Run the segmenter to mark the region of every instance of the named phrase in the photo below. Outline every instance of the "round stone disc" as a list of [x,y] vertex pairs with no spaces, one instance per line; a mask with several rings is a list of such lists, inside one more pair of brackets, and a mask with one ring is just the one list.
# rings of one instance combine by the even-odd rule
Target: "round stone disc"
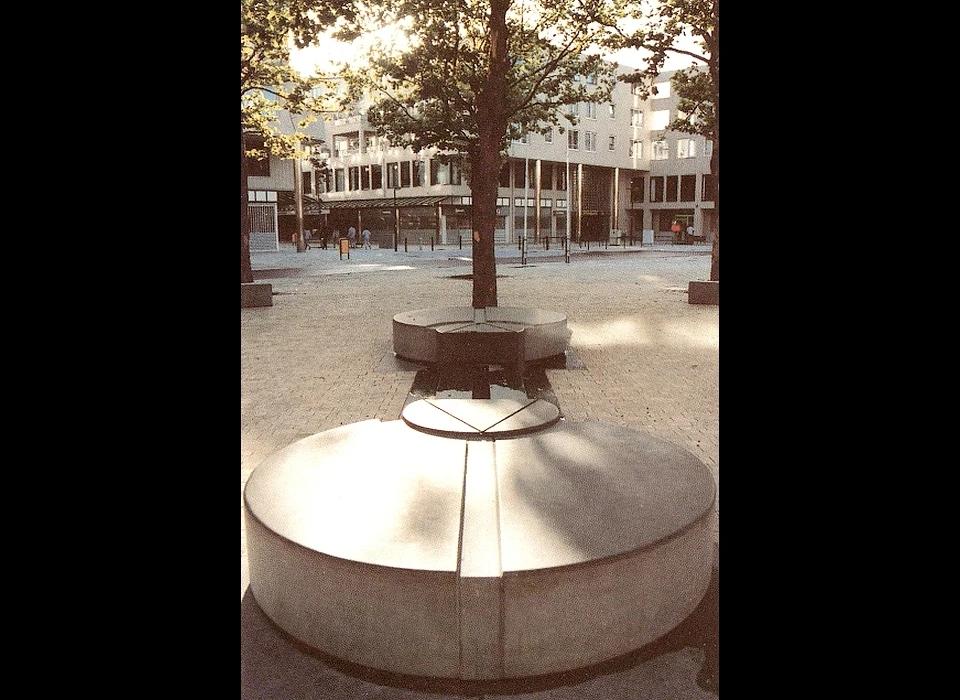
[[428,433],[456,439],[501,438],[517,436],[538,431],[551,425],[559,420],[559,409],[555,404],[541,399],[531,399],[524,401],[513,399],[424,399],[409,403],[402,412],[402,418],[410,427]]

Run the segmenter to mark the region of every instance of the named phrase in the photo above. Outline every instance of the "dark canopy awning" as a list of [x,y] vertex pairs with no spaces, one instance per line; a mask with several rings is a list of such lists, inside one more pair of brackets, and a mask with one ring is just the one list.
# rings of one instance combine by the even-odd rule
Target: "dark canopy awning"
[[[295,215],[296,211],[294,194],[290,191],[278,191],[278,214],[283,215]],[[320,205],[316,197],[309,194],[304,194],[302,198],[303,212],[306,215],[320,215]]]
[[436,204],[447,198],[446,194],[441,196],[432,196],[406,197],[390,197],[370,199],[363,199],[328,201],[321,201],[321,207],[332,209],[349,209],[380,208],[398,206],[398,207],[431,206]]

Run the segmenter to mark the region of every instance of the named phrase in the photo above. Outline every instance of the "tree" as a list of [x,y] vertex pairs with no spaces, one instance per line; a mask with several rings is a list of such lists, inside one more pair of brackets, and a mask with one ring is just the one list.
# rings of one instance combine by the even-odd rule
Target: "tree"
[[[671,130],[701,135],[714,142],[710,168],[713,177],[714,225],[710,279],[719,282],[720,150],[719,125],[719,0],[646,0],[632,7],[624,17],[626,21],[639,22],[640,29],[626,32],[624,20],[614,24],[613,46],[617,48],[643,49],[651,54],[644,70],[620,78],[627,81],[646,83],[648,95],[653,81],[662,70],[668,55],[689,56],[693,62],[689,68],[677,71],[671,79],[671,85],[678,98],[678,109],[682,116],[668,124]],[[694,38],[699,51],[683,48],[683,37]],[[606,21],[602,16],[597,21]]]
[[[302,48],[316,41],[323,30],[334,25],[338,19],[352,19],[354,3],[331,0],[241,0],[241,185],[240,192],[241,214],[241,283],[253,281],[250,259],[247,196],[246,158],[247,154],[265,157],[270,153],[288,158],[304,155],[300,144],[306,139],[300,130],[316,119],[313,113],[322,109],[319,98],[314,95],[315,89],[325,83],[322,77],[300,75],[289,63],[291,46]],[[299,116],[293,132],[283,132],[277,128],[277,112],[281,108]],[[264,135],[264,151],[247,149],[245,133]],[[303,248],[300,240],[298,250]]]
[[[498,306],[494,241],[497,189],[510,141],[529,133],[544,133],[561,123],[561,107],[585,101],[608,102],[615,82],[615,64],[605,62],[596,48],[605,28],[595,15],[596,0],[434,0],[389,0],[381,5],[378,26],[394,23],[407,29],[411,47],[405,51],[380,43],[368,55],[369,67],[347,71],[355,98],[368,100],[367,121],[393,144],[416,150],[437,149],[440,160],[460,161],[473,196],[473,308]],[[570,125],[578,123],[575,115],[562,115]],[[596,78],[588,88],[586,77]]]

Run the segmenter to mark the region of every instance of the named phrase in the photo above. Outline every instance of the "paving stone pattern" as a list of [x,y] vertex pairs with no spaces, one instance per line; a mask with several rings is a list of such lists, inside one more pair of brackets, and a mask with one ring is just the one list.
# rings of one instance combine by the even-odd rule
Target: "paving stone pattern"
[[[389,250],[352,251],[350,260],[339,260],[336,250],[312,250],[297,254],[288,247],[278,253],[253,253],[255,278],[273,284],[273,307],[241,309],[241,491],[252,470],[269,455],[298,439],[334,427],[368,419],[398,420],[416,373],[392,360],[392,317],[399,312],[434,306],[471,305],[471,281],[455,278],[470,272],[469,252],[456,249],[406,253]],[[525,267],[498,249],[498,297],[500,306],[517,306],[559,311],[566,314],[572,334],[570,346],[584,365],[584,369],[546,371],[566,421],[602,421],[643,430],[687,448],[707,465],[719,487],[719,306],[687,304],[688,281],[709,279],[709,250],[666,248],[571,255],[571,263],[549,262],[532,254]],[[685,648],[651,661],[671,667],[661,675],[696,673],[698,649]],[[249,607],[244,521],[241,508],[241,608]],[[664,692],[663,697],[713,697],[688,677],[683,692]],[[386,691],[368,697],[428,697],[412,691]],[[661,691],[647,687],[643,694],[626,693],[615,697],[661,697]],[[549,697],[613,697],[604,694],[549,694]],[[635,674],[659,673],[642,663]],[[248,677],[245,698],[257,696]],[[320,692],[289,697],[328,697]],[[269,697],[286,697],[275,687]],[[714,536],[719,551],[719,525]]]

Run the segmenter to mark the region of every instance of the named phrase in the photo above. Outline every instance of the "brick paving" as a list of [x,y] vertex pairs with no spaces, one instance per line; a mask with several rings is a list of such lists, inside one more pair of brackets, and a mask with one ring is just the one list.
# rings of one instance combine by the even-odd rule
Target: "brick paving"
[[[269,455],[298,439],[334,427],[367,419],[398,420],[415,375],[392,356],[392,316],[402,311],[445,305],[471,305],[471,281],[454,277],[470,273],[469,251],[453,247],[395,252],[391,250],[352,250],[350,260],[340,260],[336,249],[312,250],[298,254],[287,245],[280,252],[251,254],[255,277],[273,285],[273,307],[241,309],[241,491],[252,470]],[[610,422],[648,432],[689,449],[707,465],[719,488],[719,307],[687,304],[687,282],[709,279],[710,252],[706,246],[572,251],[570,263],[548,261],[545,253],[531,252],[526,266],[520,265],[516,248],[497,248],[499,305],[538,308],[563,312],[573,333],[569,346],[585,367],[546,371],[565,420]],[[319,660],[267,625],[249,595],[243,515],[241,508],[241,592],[243,631],[242,663],[244,697],[253,698],[413,698],[438,697],[437,688],[399,688],[338,670],[333,660]],[[695,677],[704,675],[709,649],[681,645],[666,639],[670,651],[649,659],[649,645],[631,666],[522,697],[715,698]],[[273,669],[269,683],[262,675],[267,664]],[[718,575],[719,525],[715,530]],[[312,691],[301,687],[309,675]]]

